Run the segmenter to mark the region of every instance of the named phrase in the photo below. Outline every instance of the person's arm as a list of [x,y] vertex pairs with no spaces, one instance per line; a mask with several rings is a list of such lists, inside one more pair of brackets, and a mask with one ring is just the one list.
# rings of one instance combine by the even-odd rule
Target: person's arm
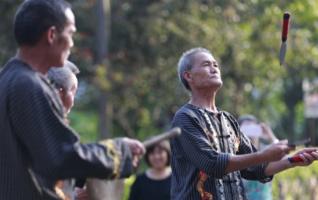
[[307,166],[311,164],[316,160],[318,160],[318,149],[316,148],[306,148],[299,151],[292,156],[298,156],[303,160],[302,162],[298,162],[292,163],[289,161],[287,156],[282,159],[278,161],[269,163],[265,170],[265,173],[268,175],[273,175],[285,170],[287,170],[287,169],[299,166]]
[[[287,141],[283,141],[272,145],[260,152],[253,152],[251,144],[246,137],[242,137],[241,140],[242,144],[240,146],[241,155],[231,155],[227,153],[220,153],[213,149],[212,149],[210,141],[205,136],[204,131],[200,125],[199,119],[186,113],[178,113],[174,119],[173,126],[181,128],[182,134],[174,140],[175,142],[181,146],[184,152],[185,157],[198,168],[211,176],[218,178],[222,178],[226,174],[235,171],[243,170],[253,166],[262,164],[267,162],[279,160],[291,150],[287,145]],[[257,169],[256,172],[261,171]]]
[[132,152],[130,146],[121,139],[111,140],[102,144],[81,144],[78,139],[75,133],[71,128],[64,124],[63,119],[54,105],[49,89],[44,87],[49,91],[44,91],[40,84],[32,79],[27,77],[23,77],[19,80],[15,80],[9,89],[9,103],[8,107],[10,114],[10,119],[13,130],[27,157],[29,157],[28,162],[34,171],[45,177],[49,177],[55,179],[90,177],[108,178],[125,177],[129,175],[133,172],[132,159]]
[[261,151],[253,153],[249,153],[240,155],[236,155],[230,156],[229,163],[228,163],[226,171],[227,173],[240,170],[246,169],[252,166],[254,166],[269,162],[274,161],[280,160],[283,157],[292,149],[288,147],[287,142],[287,141],[282,141],[271,145],[265,149]]
[[282,141],[269,147],[262,150],[263,151],[258,151],[253,145],[249,138],[240,131],[239,125],[234,117],[230,113],[226,113],[229,120],[230,121],[236,135],[239,140],[239,147],[238,152],[235,153],[238,155],[231,156],[231,161],[227,169],[229,172],[233,171],[240,170],[242,177],[246,179],[253,180],[257,180],[263,182],[271,181],[272,177],[265,174],[265,170],[269,162],[272,161],[279,160],[291,150],[287,145],[287,141]]

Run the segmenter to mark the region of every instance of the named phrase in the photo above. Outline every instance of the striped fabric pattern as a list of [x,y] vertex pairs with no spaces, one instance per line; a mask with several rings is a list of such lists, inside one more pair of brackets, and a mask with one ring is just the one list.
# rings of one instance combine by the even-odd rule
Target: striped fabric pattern
[[[229,113],[222,111],[215,113],[210,112],[194,106],[190,104],[186,104],[176,113],[172,123],[172,127],[179,127],[183,130],[181,136],[171,140],[172,160],[172,183],[171,194],[172,200],[201,200],[197,185],[199,178],[199,172],[203,171],[209,176],[204,183],[204,190],[212,194],[214,200],[237,200],[246,199],[242,182],[242,177],[247,179],[258,180],[265,182],[270,181],[272,177],[268,177],[263,173],[267,164],[259,165],[237,172],[225,174],[225,170],[231,154],[244,154],[256,151],[249,139],[240,132],[236,120]],[[212,137],[214,130],[217,138]],[[236,150],[236,138],[239,143]],[[217,145],[212,143],[219,141]]]
[[[90,177],[109,178],[113,178],[118,175],[114,173],[114,159],[107,155],[107,147],[100,144],[81,144],[77,135],[73,130],[64,123],[62,106],[59,99],[49,83],[42,75],[34,71],[26,64],[16,59],[11,59],[0,73],[0,190],[0,200],[42,200],[59,199],[54,192],[54,186],[56,181],[61,179]],[[131,164],[131,153],[129,147],[125,145],[119,139],[113,141],[115,146],[121,152],[120,177],[125,177],[129,175],[133,172],[133,168]]]

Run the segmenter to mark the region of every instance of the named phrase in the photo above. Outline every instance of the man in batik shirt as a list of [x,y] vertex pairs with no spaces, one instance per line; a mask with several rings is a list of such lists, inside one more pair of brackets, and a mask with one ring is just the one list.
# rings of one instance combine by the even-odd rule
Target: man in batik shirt
[[172,156],[172,185],[171,194],[172,200],[246,200],[242,183],[241,176],[247,179],[258,180],[264,182],[271,180],[274,174],[291,167],[308,165],[318,158],[318,154],[315,148],[308,148],[296,153],[302,158],[302,162],[295,163],[291,164],[286,156],[292,148],[287,145],[287,141],[281,141],[272,145],[260,152],[256,152],[256,150],[247,137],[240,132],[239,127],[234,117],[230,114],[217,108],[215,104],[215,99],[217,92],[223,84],[219,66],[215,59],[207,49],[201,48],[196,48],[188,51],[183,54],[179,61],[178,70],[179,77],[181,82],[190,94],[190,101],[177,111],[171,125],[182,128],[182,132],[181,136],[171,140]]

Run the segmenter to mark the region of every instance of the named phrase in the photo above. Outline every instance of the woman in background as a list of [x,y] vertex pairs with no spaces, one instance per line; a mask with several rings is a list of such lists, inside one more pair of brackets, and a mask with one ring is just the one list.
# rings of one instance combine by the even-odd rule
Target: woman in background
[[158,144],[154,145],[147,149],[145,156],[145,160],[149,168],[143,173],[137,176],[137,177],[131,188],[129,200],[170,200],[171,171],[170,164],[170,158],[171,154],[170,151],[170,147],[168,141],[165,141]]

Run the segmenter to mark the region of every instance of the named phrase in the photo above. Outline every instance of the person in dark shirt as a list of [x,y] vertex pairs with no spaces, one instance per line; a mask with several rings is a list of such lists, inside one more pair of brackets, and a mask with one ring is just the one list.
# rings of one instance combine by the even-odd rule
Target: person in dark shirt
[[137,165],[139,157],[144,153],[144,147],[139,141],[126,138],[111,139],[98,143],[84,144],[80,143],[78,135],[64,121],[64,109],[61,101],[54,89],[46,77],[47,71],[53,66],[63,66],[68,58],[73,42],[72,37],[76,30],[74,15],[69,4],[63,0],[27,0],[22,3],[16,14],[14,22],[14,32],[18,47],[17,55],[6,64],[0,74],[0,184],[0,200],[51,200],[61,199],[56,193],[54,189],[57,180],[73,178],[95,177],[109,179],[124,177],[131,175]]
[[171,173],[170,162],[170,147],[168,141],[164,141],[147,149],[145,157],[146,162],[149,167],[146,172],[139,175],[137,177],[131,188],[129,200],[170,200]]
[[239,126],[235,118],[229,113],[218,108],[215,101],[216,96],[223,83],[219,65],[209,50],[202,48],[194,48],[184,53],[179,60],[178,69],[178,74],[181,82],[190,94],[190,100],[177,111],[172,122],[172,127],[180,127],[182,131],[181,135],[171,140],[172,161],[171,163],[172,167],[171,200],[183,200],[187,199],[196,200],[245,200],[246,198],[242,181],[242,177],[252,180],[258,180],[264,182],[270,181],[273,175],[286,169],[297,166],[306,166],[318,159],[318,155],[317,148],[307,148],[300,151],[295,154],[301,157],[302,162],[295,163],[291,163],[286,156],[293,148],[287,145],[287,141],[280,141],[258,152],[247,137],[240,132]]

